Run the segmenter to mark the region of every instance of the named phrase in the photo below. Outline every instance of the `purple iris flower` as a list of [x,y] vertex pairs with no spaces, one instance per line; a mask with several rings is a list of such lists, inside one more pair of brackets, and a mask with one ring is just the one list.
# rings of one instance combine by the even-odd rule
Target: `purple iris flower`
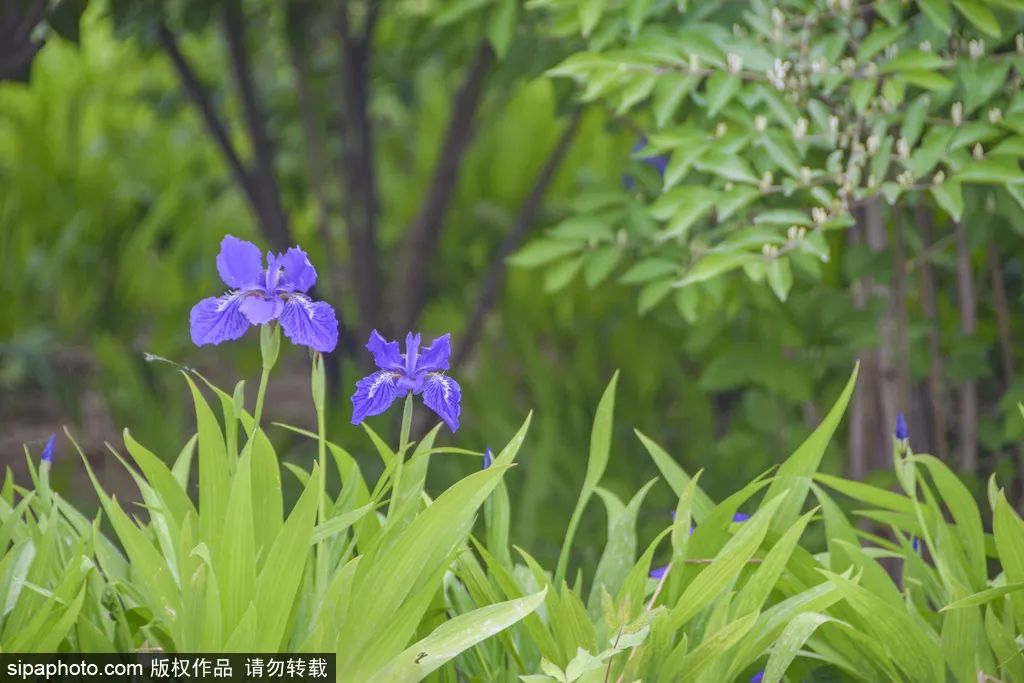
[[900,411],[897,416],[895,431],[895,435],[896,439],[902,441],[907,440],[909,435],[908,431],[908,427],[902,411]]
[[328,303],[312,301],[307,293],[317,280],[316,270],[302,249],[293,246],[283,254],[266,253],[266,268],[259,248],[250,242],[228,235],[223,238],[217,260],[217,268],[222,280],[231,290],[222,296],[203,299],[192,308],[190,315],[191,338],[196,345],[215,344],[240,338],[251,325],[261,325],[279,321],[286,336],[294,343],[322,352],[330,352],[335,348],[338,338],[338,323],[333,309]]
[[41,462],[52,463],[54,458],[55,435],[51,434],[46,444],[45,445],[41,455]]
[[424,403],[442,418],[453,432],[459,428],[461,389],[458,383],[444,373],[448,369],[451,350],[449,333],[437,338],[427,347],[421,350],[421,336],[410,332],[406,338],[406,354],[401,354],[398,342],[385,340],[375,329],[371,334],[366,347],[371,353],[379,370],[358,381],[352,398],[353,408],[352,424],[359,424],[367,417],[383,413],[398,399],[409,394],[422,395]]
[[[651,570],[649,574],[650,578],[661,579],[667,570],[667,566],[661,566]],[[737,523],[741,523],[749,520],[750,516],[741,512],[736,512],[731,520]],[[689,531],[691,536],[694,531],[692,525]],[[673,521],[675,518],[675,511],[673,511],[672,515]]]
[[482,469],[486,469],[490,467],[493,463],[493,454],[491,448],[487,447],[485,450],[483,457]]
[[762,670],[754,674],[750,679],[750,683],[761,683],[764,677],[765,672]]

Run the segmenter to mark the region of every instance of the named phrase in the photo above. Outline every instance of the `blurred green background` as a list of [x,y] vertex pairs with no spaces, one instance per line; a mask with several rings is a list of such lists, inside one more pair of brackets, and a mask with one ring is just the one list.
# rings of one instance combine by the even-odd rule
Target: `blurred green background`
[[[653,221],[641,207],[660,192],[660,173],[633,149],[655,125],[649,114],[581,93],[546,72],[588,45],[560,2],[394,0],[385,2],[25,1],[2,2],[0,68],[0,462],[19,470],[25,443],[35,458],[48,435],[67,425],[111,486],[123,477],[104,444],[117,448],[123,426],[165,458],[175,454],[190,434],[192,418],[181,379],[168,363],[146,361],[147,352],[197,368],[223,387],[246,378],[251,398],[259,362],[256,333],[228,346],[196,348],[188,340],[188,311],[200,298],[221,293],[214,257],[226,232],[277,250],[301,244],[320,272],[319,294],[341,312],[344,338],[331,362],[335,380],[330,435],[372,467],[374,451],[362,431],[349,425],[351,389],[370,361],[362,346],[374,326],[393,339],[417,329],[427,339],[451,331],[456,357],[451,373],[463,386],[463,427],[448,441],[472,449],[503,445],[532,408],[535,423],[511,481],[515,539],[547,561],[557,553],[567,519],[582,479],[593,410],[614,369],[621,369],[614,452],[605,484],[624,498],[657,473],[631,428],[660,443],[720,498],[787,456],[832,403],[858,359],[863,369],[854,410],[824,469],[887,482],[895,409],[907,413],[912,444],[957,463],[977,490],[991,473],[1013,482],[1024,424],[1016,405],[1024,393],[1016,348],[1022,282],[1020,208],[1001,190],[969,195],[962,224],[939,213],[928,195],[889,215],[874,243],[861,225],[825,234],[829,261],[791,272],[785,291],[731,272],[673,298],[644,285],[660,274],[624,235]],[[272,380],[265,416],[308,427],[313,421],[305,350],[289,347]],[[535,269],[554,260],[540,247],[505,260],[551,227],[588,239],[588,257]],[[581,12],[644,12],[649,23],[671,27],[679,22],[675,3],[587,3]],[[70,444],[62,437],[54,476],[79,502],[91,500]],[[641,525],[660,530],[674,504],[665,487],[655,489]],[[745,3],[709,3],[698,17],[727,28],[743,17]],[[481,465],[475,459],[453,456],[431,472],[437,486]],[[291,460],[312,458],[310,444],[276,431]],[[615,201],[618,233],[586,221]],[[604,520],[588,514],[580,536],[601,539]],[[394,440],[396,414],[372,419],[373,426]],[[810,12],[816,3],[792,3],[786,10]],[[770,6],[752,2],[748,11],[769,16]],[[632,38],[623,31],[592,50]]]

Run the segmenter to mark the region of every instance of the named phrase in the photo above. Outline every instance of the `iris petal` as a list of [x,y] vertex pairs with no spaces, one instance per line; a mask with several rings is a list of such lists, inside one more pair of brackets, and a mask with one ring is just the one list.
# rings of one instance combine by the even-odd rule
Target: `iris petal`
[[450,333],[437,338],[425,349],[420,353],[417,365],[417,370],[423,372],[438,372],[447,370],[449,367],[449,359],[451,354]]
[[202,300],[191,309],[190,318],[190,331],[193,342],[197,345],[218,344],[224,341],[237,339],[244,335],[250,324],[239,308],[242,296],[238,293],[230,293],[220,297],[210,297]]
[[260,250],[252,243],[227,234],[221,242],[221,248],[216,260],[218,272],[225,284],[234,289],[245,289],[259,284],[263,276],[263,264]]
[[337,346],[339,325],[334,310],[328,303],[316,302],[301,294],[293,294],[288,299],[279,317],[282,328],[286,336],[295,344],[307,346],[317,351],[326,353],[331,351]]
[[459,384],[449,376],[439,373],[431,373],[426,375],[423,385],[422,394],[424,403],[442,418],[453,432],[457,431],[459,426],[461,391]]
[[289,291],[294,291],[305,293],[317,282],[317,272],[306,254],[301,248],[293,247],[288,249],[278,261],[278,265],[283,268],[281,286]]
[[379,334],[377,330],[373,330],[370,336],[365,348],[370,351],[373,356],[375,364],[380,368],[386,370],[399,370],[403,368],[403,362],[398,342],[388,342]]
[[284,303],[279,296],[266,297],[259,295],[244,296],[239,308],[252,325],[267,324],[281,315]]
[[351,398],[353,405],[353,411],[352,424],[359,424],[367,417],[380,414],[387,410],[400,395],[396,382],[398,374],[390,371],[380,370],[358,381],[356,385],[356,391]]

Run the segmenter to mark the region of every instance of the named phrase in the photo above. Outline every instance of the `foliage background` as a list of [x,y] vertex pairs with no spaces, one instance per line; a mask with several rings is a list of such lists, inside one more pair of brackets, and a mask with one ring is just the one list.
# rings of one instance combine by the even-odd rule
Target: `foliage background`
[[[621,369],[616,432],[606,485],[624,497],[658,473],[626,427],[636,427],[666,447],[688,470],[705,469],[701,484],[717,500],[787,456],[835,398],[856,360],[864,361],[867,378],[857,389],[864,415],[830,449],[823,469],[869,476],[886,486],[893,407],[907,411],[914,444],[960,463],[964,440],[979,444],[979,459],[964,473],[978,494],[988,472],[1012,482],[1022,428],[1016,404],[1022,392],[1014,340],[1022,285],[1017,177],[964,192],[962,221],[950,220],[934,193],[903,201],[882,223],[883,242],[868,243],[865,223],[828,233],[829,262],[808,268],[795,259],[782,302],[778,285],[732,271],[672,294],[659,283],[670,273],[636,269],[646,259],[668,260],[681,275],[720,235],[710,214],[680,242],[651,241],[659,220],[647,211],[666,187],[643,155],[671,154],[687,140],[655,135],[658,117],[626,81],[587,91],[599,74],[586,73],[577,85],[547,72],[575,54],[633,47],[629,16],[640,10],[649,29],[675,31],[683,20],[710,21],[726,36],[739,21],[772,20],[767,4],[710,3],[695,17],[666,2],[461,2],[343,2],[344,26],[334,3],[89,2],[75,34],[54,14],[27,73],[7,73],[0,85],[0,293],[0,410],[3,462],[19,468],[23,441],[34,449],[63,422],[81,435],[101,479],[118,477],[103,446],[127,423],[140,440],[175,453],[192,418],[172,367],[144,360],[147,352],[198,367],[222,384],[240,373],[254,383],[259,358],[252,334],[230,350],[192,348],[185,325],[191,304],[219,288],[213,259],[224,232],[280,248],[275,239],[303,245],[320,271],[325,296],[341,309],[351,336],[336,357],[331,433],[344,442],[350,409],[347,394],[366,361],[360,343],[373,325],[398,336],[408,328],[477,341],[452,372],[464,386],[464,426],[452,441],[470,448],[507,441],[531,407],[537,418],[512,477],[513,537],[547,561],[556,556],[564,531],[546,520],[567,518],[583,476],[591,411],[614,369]],[[837,10],[835,3],[789,3],[786,13],[832,17],[861,41],[894,4],[912,31],[898,40],[916,46],[930,17],[915,5],[875,3]],[[293,351],[273,381],[270,419],[309,425],[305,358]],[[701,81],[675,121],[711,134],[720,120],[707,112],[708,82]],[[985,50],[1014,53],[1019,10],[1009,1],[994,8],[1001,21]],[[171,57],[178,49],[226,134],[219,145]],[[945,8],[964,44],[984,34],[967,12],[981,3],[928,2]],[[660,529],[675,501],[659,487],[640,518],[642,534]],[[552,260],[528,246],[506,271],[505,257],[553,226],[544,239],[573,245]],[[1015,60],[1001,88],[988,95],[1009,116],[1019,98]],[[289,460],[309,461],[309,445],[272,432]],[[57,463],[54,476],[73,489],[84,477],[70,456]],[[431,475],[447,481],[478,466],[457,458]],[[893,371],[904,377],[897,407],[879,380]],[[603,538],[602,519],[587,515],[579,538]],[[904,321],[899,347],[885,332],[884,320]],[[609,202],[623,208],[614,218],[588,219]],[[869,276],[874,282],[858,305],[855,290]],[[898,362],[882,368],[881,350],[895,351]],[[816,200],[797,192],[795,201],[808,212]],[[713,171],[693,181],[724,187]],[[728,65],[705,61],[703,68],[728,74]],[[1007,125],[998,140],[1015,139],[1019,131]],[[931,216],[930,235],[913,217]],[[933,100],[948,111],[954,93]],[[239,181],[236,156],[251,186]],[[633,153],[642,136],[652,147]],[[754,126],[750,115],[725,112]],[[354,453],[372,467],[372,453]],[[379,430],[398,429],[381,417]],[[980,104],[968,116],[987,117]]]

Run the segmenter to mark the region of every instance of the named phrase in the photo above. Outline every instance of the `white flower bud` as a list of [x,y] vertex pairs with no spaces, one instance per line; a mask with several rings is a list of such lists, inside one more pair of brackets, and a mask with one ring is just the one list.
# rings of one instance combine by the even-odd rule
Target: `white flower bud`
[[691,53],[689,60],[689,67],[690,71],[695,72],[700,70],[701,66],[700,57],[695,53]]
[[984,50],[985,48],[983,40],[973,39],[968,43],[968,51],[971,58],[975,60],[980,59],[984,54]]
[[729,73],[733,75],[738,74],[742,69],[743,64],[740,56],[734,53],[729,53],[727,56],[727,65]]
[[758,132],[765,132],[767,125],[767,120],[765,116],[761,115],[757,115],[754,120],[755,130]]
[[943,171],[939,169],[934,175],[932,181],[933,185],[939,186],[943,184],[945,180],[945,175]]
[[976,143],[972,150],[972,155],[974,159],[979,160],[984,159],[984,149],[980,143]]
[[1002,114],[1001,109],[997,108],[993,108],[989,110],[988,115],[989,123],[996,124],[1002,121]]
[[797,240],[803,240],[806,236],[807,231],[805,227],[801,226],[797,228],[796,236]]
[[930,52],[932,48],[930,41],[924,39],[919,45],[919,50],[926,52]]
[[719,121],[716,126],[715,133],[716,137],[720,137],[724,136],[727,132],[728,128],[725,122]]
[[908,187],[913,184],[913,174],[909,171],[905,171],[898,175],[897,180],[902,187]]
[[797,233],[797,226],[793,225],[788,228],[787,233],[787,239],[790,241],[795,241]]
[[764,243],[761,250],[762,254],[767,258],[771,256],[771,245],[768,243]]
[[958,101],[951,106],[951,116],[954,126],[960,126],[963,122],[963,106],[962,102]]
[[828,118],[828,125],[830,134],[834,136],[838,133],[839,127],[839,119],[837,116],[833,115]]
[[856,61],[851,57],[844,57],[840,62],[840,66],[843,71],[848,73],[853,71],[856,67]]
[[866,149],[869,154],[873,154],[877,152],[880,146],[880,141],[877,135],[873,134],[867,138],[866,143]]
[[799,170],[801,182],[807,185],[811,184],[813,176],[812,175],[811,169],[806,166],[802,166]]
[[785,16],[781,10],[777,6],[772,8],[771,13],[771,17],[773,24],[777,27],[781,28],[785,23]]
[[906,138],[901,137],[898,140],[896,145],[897,153],[900,158],[905,160],[909,159],[910,153],[910,149],[909,144]]
[[798,140],[804,138],[808,129],[808,123],[806,119],[801,116],[794,125],[792,131],[793,137]]
[[763,175],[759,186],[762,191],[766,191],[772,188],[774,180],[773,175],[770,171],[766,171]]
[[822,207],[814,207],[811,212],[812,218],[815,224],[822,224],[827,220],[828,216],[828,212],[826,208]]

